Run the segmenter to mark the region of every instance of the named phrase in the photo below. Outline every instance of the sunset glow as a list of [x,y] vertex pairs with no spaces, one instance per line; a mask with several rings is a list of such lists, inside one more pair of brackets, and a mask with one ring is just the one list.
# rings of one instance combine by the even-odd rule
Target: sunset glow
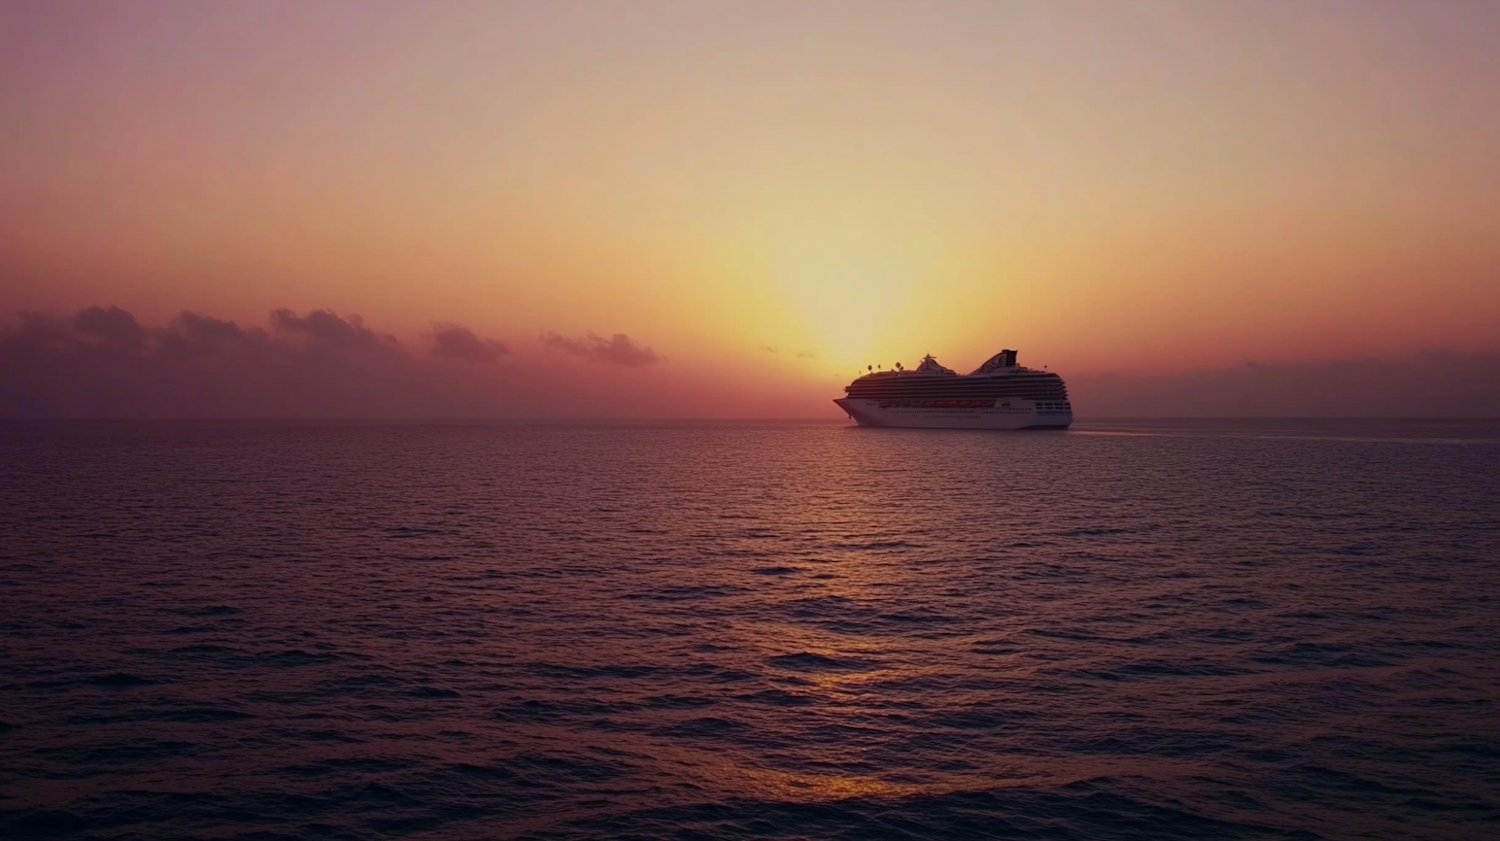
[[118,306],[154,326],[185,311],[257,325],[273,310],[336,310],[410,343],[451,322],[509,346],[515,359],[554,360],[537,336],[627,335],[666,360],[630,373],[658,395],[645,412],[700,411],[689,392],[710,378],[773,394],[774,412],[837,417],[829,400],[855,369],[933,354],[966,371],[1003,346],[1077,377],[1124,371],[1157,375],[1239,365],[1381,358],[1422,350],[1500,352],[1500,106],[1500,4],[1382,0],[959,2],[351,2],[14,2],[0,9],[0,98],[8,115],[0,155],[0,309],[65,315],[87,306]]

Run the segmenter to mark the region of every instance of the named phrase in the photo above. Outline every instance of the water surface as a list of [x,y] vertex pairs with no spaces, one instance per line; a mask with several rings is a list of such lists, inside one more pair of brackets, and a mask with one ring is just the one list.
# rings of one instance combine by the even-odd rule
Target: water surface
[[1065,433],[870,430],[825,423],[406,424],[354,423],[64,423],[0,425],[0,833],[101,838],[1175,838],[1486,839],[1500,836],[1500,431],[1496,422],[1144,421],[1084,423]]

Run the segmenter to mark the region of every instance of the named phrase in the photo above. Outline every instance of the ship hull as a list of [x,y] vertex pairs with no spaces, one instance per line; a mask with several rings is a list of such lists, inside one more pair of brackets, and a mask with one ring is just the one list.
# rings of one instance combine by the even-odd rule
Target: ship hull
[[1009,405],[973,408],[891,405],[892,401],[841,398],[834,400],[859,426],[918,428],[1013,430],[1032,429],[1067,429],[1073,421],[1072,411],[1040,410],[1030,401],[1009,401]]

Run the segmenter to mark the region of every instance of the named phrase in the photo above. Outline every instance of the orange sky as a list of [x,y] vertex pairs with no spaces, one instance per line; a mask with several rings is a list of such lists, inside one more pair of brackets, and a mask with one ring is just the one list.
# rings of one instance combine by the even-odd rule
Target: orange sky
[[450,2],[17,0],[0,8],[0,309],[62,312],[114,303],[155,324],[184,309],[259,324],[270,310],[331,308],[405,337],[454,321],[527,353],[542,332],[626,334],[663,354],[677,373],[731,371],[760,387],[779,379],[804,392],[844,384],[857,366],[936,355],[963,372],[1003,346],[1066,374],[1176,371],[1244,362],[1372,357],[1413,348],[1500,350],[1500,2],[1407,0],[880,2],[869,0]]

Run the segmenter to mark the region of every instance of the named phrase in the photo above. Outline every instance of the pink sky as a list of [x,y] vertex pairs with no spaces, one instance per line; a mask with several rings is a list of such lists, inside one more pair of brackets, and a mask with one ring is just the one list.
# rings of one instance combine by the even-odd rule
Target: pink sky
[[[153,331],[185,311],[267,329],[272,310],[353,312],[424,361],[437,325],[457,324],[511,351],[488,365],[550,371],[622,413],[703,414],[705,393],[741,414],[839,415],[828,399],[865,363],[913,362],[928,351],[964,371],[1003,346],[1079,380],[1112,371],[1160,375],[1257,363],[1296,364],[1406,356],[1417,350],[1500,353],[1500,4],[1479,0],[889,2],[828,0],[565,2],[302,0],[113,3],[16,0],[0,10],[0,310],[70,315],[89,306],[120,306]],[[549,334],[584,343],[589,333],[654,349],[656,364],[626,366],[547,344]],[[650,400],[608,403],[610,388]]]

